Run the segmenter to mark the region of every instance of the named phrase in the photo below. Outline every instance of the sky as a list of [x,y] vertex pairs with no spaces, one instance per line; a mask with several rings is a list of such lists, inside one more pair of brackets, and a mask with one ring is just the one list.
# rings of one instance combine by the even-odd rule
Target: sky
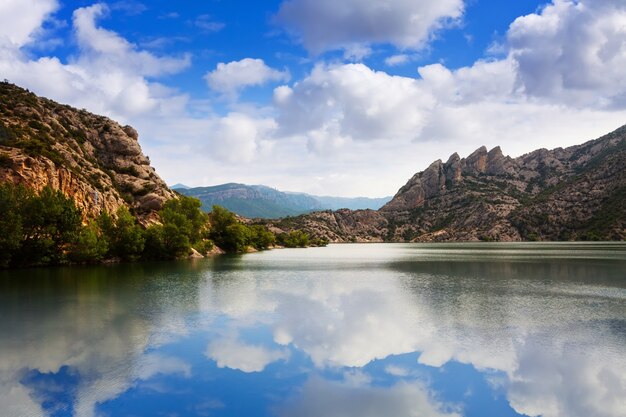
[[394,194],[411,176],[438,159],[446,160],[454,151],[465,157],[480,146],[501,147],[504,153],[515,157],[538,148],[568,147],[603,135],[626,123],[626,0],[436,0],[277,0],[255,1],[231,0],[140,0],[98,2],[79,0],[0,0],[0,77],[49,98],[113,118],[138,130],[140,144],[164,181],[204,187],[230,182],[262,184],[284,190],[323,195],[380,197]]

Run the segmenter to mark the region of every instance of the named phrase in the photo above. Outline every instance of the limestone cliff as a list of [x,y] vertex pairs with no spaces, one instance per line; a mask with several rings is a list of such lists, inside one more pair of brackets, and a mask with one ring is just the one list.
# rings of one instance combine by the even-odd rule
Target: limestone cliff
[[17,86],[4,82],[0,86],[0,182],[10,182],[23,185],[36,190],[49,186],[71,197],[86,217],[94,217],[104,210],[114,213],[122,205],[129,207],[144,224],[153,221],[155,213],[167,199],[173,198],[174,194],[157,174],[139,145],[137,132],[131,126],[122,126],[110,119],[39,97]]

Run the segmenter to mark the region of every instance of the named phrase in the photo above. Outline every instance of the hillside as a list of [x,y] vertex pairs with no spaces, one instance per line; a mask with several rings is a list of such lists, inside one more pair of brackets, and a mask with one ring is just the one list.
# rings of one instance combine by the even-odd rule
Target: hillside
[[40,190],[48,186],[71,197],[85,217],[95,217],[104,210],[114,214],[120,206],[126,206],[144,223],[152,223],[155,211],[175,195],[157,174],[139,145],[137,132],[131,126],[122,126],[110,119],[39,97],[26,90],[3,81],[0,85],[0,182],[22,184],[31,189]]
[[445,163],[440,160],[433,162],[427,169],[416,174],[399,190],[392,200],[376,212],[366,211],[314,214],[276,223],[276,227],[303,227],[311,233],[323,234],[332,241],[478,241],[565,240],[626,240],[626,126],[607,135],[580,145],[550,150],[542,149],[514,158],[504,156],[499,146],[489,151],[483,146],[464,159],[455,153]]
[[377,209],[390,200],[390,198],[368,198],[360,197],[354,198],[318,196],[302,193],[284,192],[262,185],[250,185],[229,183],[217,186],[188,188],[178,184],[172,187],[182,194],[200,199],[203,204],[203,209],[209,211],[214,204],[220,205],[242,216],[253,218],[259,218],[274,219],[289,216],[295,216],[305,213],[322,210],[337,210],[342,208],[357,209],[363,209],[372,208]]

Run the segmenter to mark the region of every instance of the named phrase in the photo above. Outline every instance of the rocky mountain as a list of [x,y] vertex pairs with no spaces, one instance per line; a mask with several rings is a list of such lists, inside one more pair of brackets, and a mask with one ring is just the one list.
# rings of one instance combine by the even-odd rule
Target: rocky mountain
[[360,197],[354,198],[318,196],[302,193],[284,192],[262,185],[250,185],[229,183],[217,186],[189,188],[173,186],[174,189],[182,194],[200,199],[203,204],[203,209],[209,211],[214,204],[220,205],[242,216],[253,218],[259,218],[274,219],[289,216],[294,216],[315,211],[331,209],[335,210],[343,208],[356,209],[379,208],[391,199],[391,197],[377,199]]
[[437,160],[425,170],[414,175],[380,211],[317,213],[277,224],[277,227],[289,228],[293,225],[301,226],[313,234],[317,232],[335,242],[358,241],[478,241],[567,240],[626,240],[626,126],[600,138],[570,148],[540,149],[517,158],[506,157],[499,147],[489,150],[483,146],[464,159],[455,153],[445,162]]
[[122,126],[110,119],[39,97],[28,91],[3,81],[0,85],[0,182],[10,182],[23,185],[36,190],[49,186],[71,197],[86,217],[94,217],[104,210],[114,213],[122,205],[129,207],[143,223],[150,223],[163,203],[175,195],[157,174],[139,145],[137,132],[131,126]]

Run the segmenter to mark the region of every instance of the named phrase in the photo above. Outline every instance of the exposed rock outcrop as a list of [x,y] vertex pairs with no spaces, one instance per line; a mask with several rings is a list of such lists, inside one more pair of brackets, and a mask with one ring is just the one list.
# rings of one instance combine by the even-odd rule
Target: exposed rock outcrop
[[0,84],[0,181],[21,184],[38,191],[47,186],[62,192],[73,199],[86,218],[96,216],[104,210],[114,214],[121,205],[129,207],[144,224],[155,220],[155,211],[161,208],[162,204],[175,195],[150,165],[149,159],[142,153],[136,130],[129,126],[122,126],[112,120],[42,98],[6,82]]

